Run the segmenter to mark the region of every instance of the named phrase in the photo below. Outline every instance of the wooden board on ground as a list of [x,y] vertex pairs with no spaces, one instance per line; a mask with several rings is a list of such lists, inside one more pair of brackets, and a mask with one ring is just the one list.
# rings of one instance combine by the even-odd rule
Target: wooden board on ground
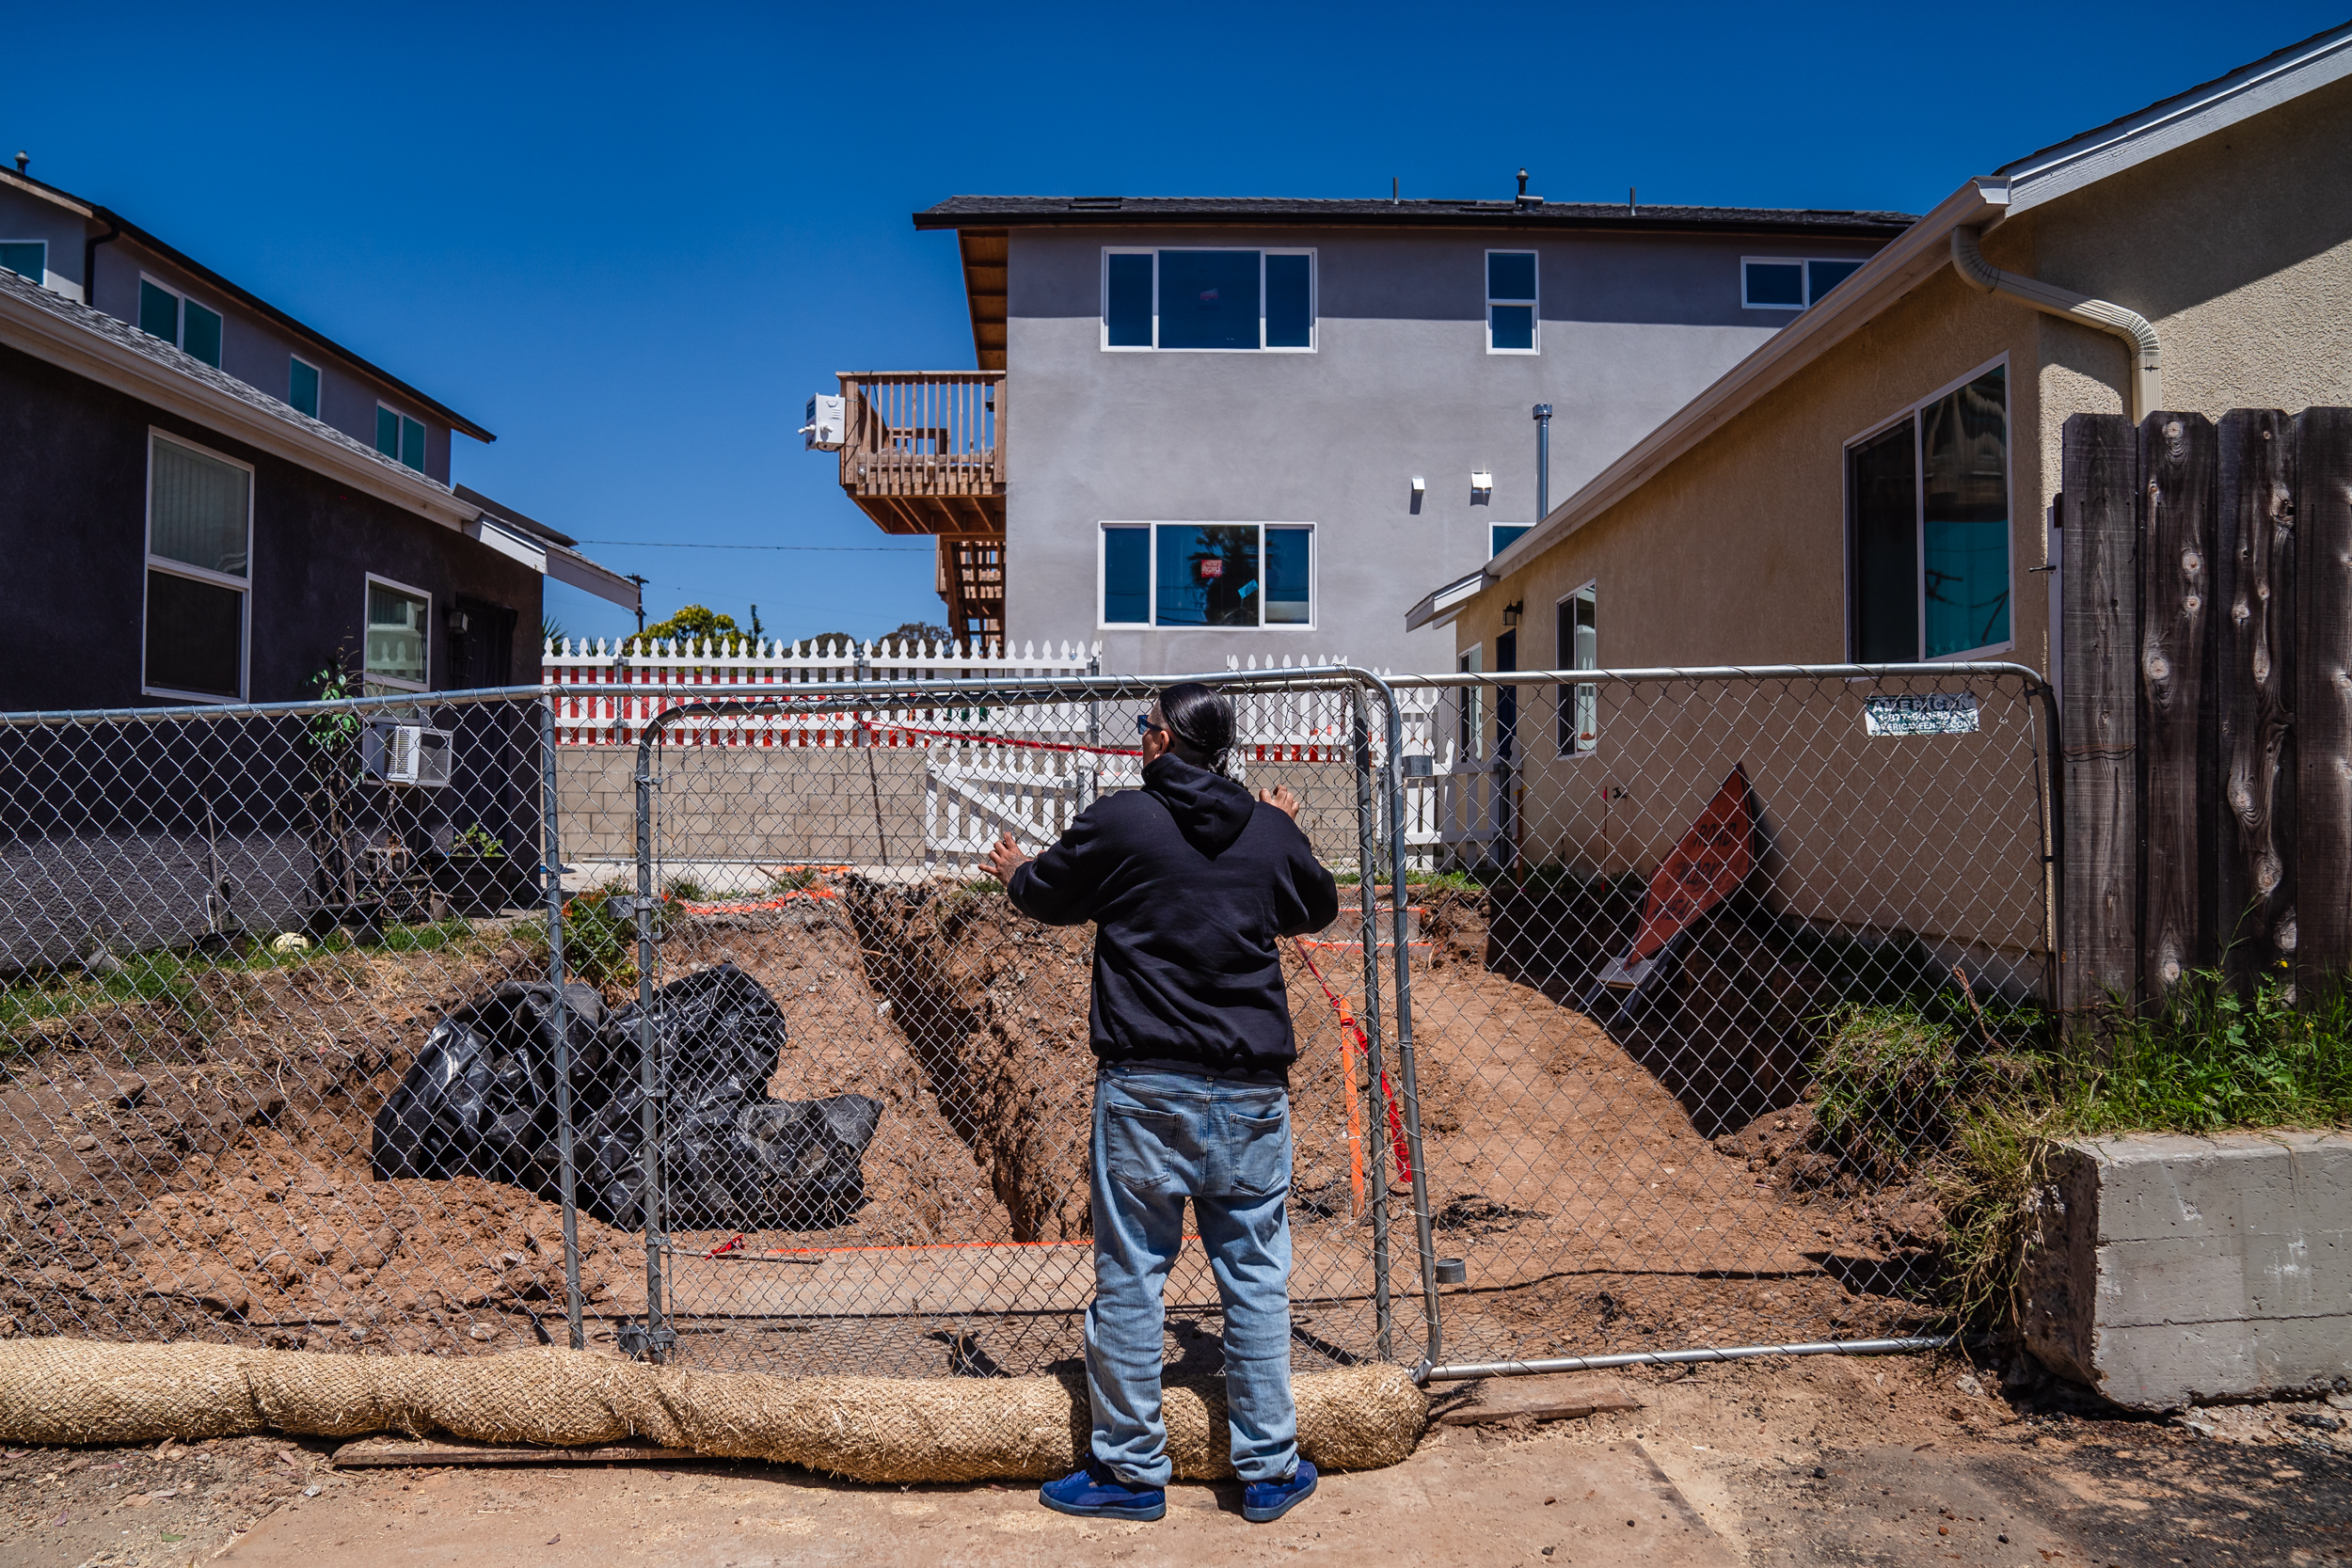
[[332,1457],[337,1467],[428,1466],[538,1464],[606,1464],[618,1462],[659,1461],[669,1463],[704,1461],[707,1457],[690,1450],[677,1450],[646,1444],[622,1444],[595,1447],[563,1448],[471,1442],[460,1439],[426,1439],[382,1435],[358,1439],[342,1446]]
[[1435,1413],[1434,1420],[1445,1425],[1476,1425],[1496,1423],[1525,1416],[1540,1420],[1582,1418],[1598,1413],[1637,1411],[1644,1404],[1614,1379],[1588,1373],[1486,1378],[1467,1385],[1460,1402]]

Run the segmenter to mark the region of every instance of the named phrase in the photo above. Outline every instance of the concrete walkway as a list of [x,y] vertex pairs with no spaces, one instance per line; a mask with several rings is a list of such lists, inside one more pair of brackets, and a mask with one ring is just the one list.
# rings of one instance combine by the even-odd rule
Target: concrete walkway
[[1152,1525],[1073,1520],[1041,1509],[1031,1486],[845,1486],[763,1465],[347,1471],[274,1514],[215,1560],[224,1564],[306,1568],[337,1561],[405,1565],[527,1562],[550,1568],[608,1568],[643,1561],[689,1568],[750,1568],[754,1565],[1000,1565],[1257,1561],[1412,1562],[1419,1568],[1581,1563],[1708,1568],[1740,1560],[1634,1440],[1580,1451],[1545,1439],[1502,1446],[1441,1429],[1406,1464],[1385,1471],[1326,1478],[1316,1496],[1274,1525],[1253,1526],[1240,1518],[1238,1485],[1173,1487],[1168,1517]]

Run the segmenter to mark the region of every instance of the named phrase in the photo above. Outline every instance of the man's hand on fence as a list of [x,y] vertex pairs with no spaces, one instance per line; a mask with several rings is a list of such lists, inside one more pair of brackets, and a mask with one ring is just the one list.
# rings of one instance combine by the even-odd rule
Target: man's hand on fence
[[981,863],[984,869],[1009,888],[1015,871],[1030,858],[1021,850],[1009,832],[1006,832]]
[[1300,808],[1300,801],[1287,786],[1278,786],[1271,790],[1262,790],[1258,792],[1258,800],[1273,805],[1295,818]]

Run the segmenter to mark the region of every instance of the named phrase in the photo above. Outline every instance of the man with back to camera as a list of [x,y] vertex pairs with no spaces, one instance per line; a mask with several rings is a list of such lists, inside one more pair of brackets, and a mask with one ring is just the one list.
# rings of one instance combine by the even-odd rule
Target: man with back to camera
[[1298,1455],[1290,1372],[1288,1277],[1293,1255],[1285,1205],[1293,1169],[1287,1075],[1295,1052],[1278,940],[1323,927],[1338,917],[1337,885],[1295,821],[1299,803],[1286,788],[1251,795],[1229,774],[1235,732],[1232,703],[1201,684],[1170,686],[1139,723],[1144,788],[1104,795],[1034,862],[1006,833],[985,861],[1019,911],[1051,926],[1097,922],[1089,1024],[1099,1069],[1093,1103],[1090,1193],[1097,1287],[1084,1327],[1092,1417],[1091,1451],[1081,1469],[1041,1489],[1042,1503],[1069,1515],[1142,1520],[1162,1518],[1170,1469],[1161,1402],[1165,1279],[1182,1243],[1184,1200],[1190,1198],[1220,1292],[1232,1459],[1250,1522],[1277,1519],[1315,1490],[1316,1470]]

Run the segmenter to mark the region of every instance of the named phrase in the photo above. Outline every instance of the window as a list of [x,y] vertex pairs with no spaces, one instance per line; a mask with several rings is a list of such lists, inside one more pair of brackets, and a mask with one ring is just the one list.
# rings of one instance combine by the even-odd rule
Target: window
[[1535,252],[1490,251],[1486,252],[1488,339],[1488,353],[1534,353],[1537,351],[1537,256]]
[[288,404],[298,411],[314,419],[319,419],[321,374],[317,367],[294,357],[291,359]]
[[144,276],[140,278],[138,327],[151,335],[180,347],[189,355],[216,369],[221,363],[223,320],[219,313]]
[[[1556,669],[1598,670],[1597,636],[1597,586],[1590,584],[1559,600],[1555,607]],[[1558,753],[1562,758],[1592,753],[1597,745],[1597,685],[1578,684],[1558,687]]]
[[425,428],[421,422],[379,404],[377,409],[376,448],[381,453],[421,472],[425,467]]
[[1498,556],[1518,538],[1530,531],[1533,525],[1512,525],[1493,524],[1489,526],[1490,537],[1490,557]]
[[1311,627],[1313,623],[1313,527],[1310,525],[1161,523],[1104,525],[1102,530],[1102,625],[1171,627]]
[[0,241],[0,269],[14,273],[38,285],[45,282],[46,241]]
[[1865,264],[1861,261],[1791,258],[1745,258],[1742,262],[1742,306],[1749,309],[1801,309],[1818,302],[1836,286]]
[[405,689],[422,689],[428,683],[429,595],[372,575],[366,578],[365,679],[369,686]]
[[245,695],[248,615],[252,473],[248,467],[151,432],[147,560],[142,689],[149,694],[217,701],[238,701]]
[[1990,653],[2011,642],[2010,520],[2006,364],[1995,364],[1849,445],[1846,451],[1851,656],[1861,662],[1903,662]]
[[1314,253],[1309,250],[1202,249],[1105,249],[1104,277],[1103,347],[1106,349],[1261,351],[1311,351],[1315,348]]

